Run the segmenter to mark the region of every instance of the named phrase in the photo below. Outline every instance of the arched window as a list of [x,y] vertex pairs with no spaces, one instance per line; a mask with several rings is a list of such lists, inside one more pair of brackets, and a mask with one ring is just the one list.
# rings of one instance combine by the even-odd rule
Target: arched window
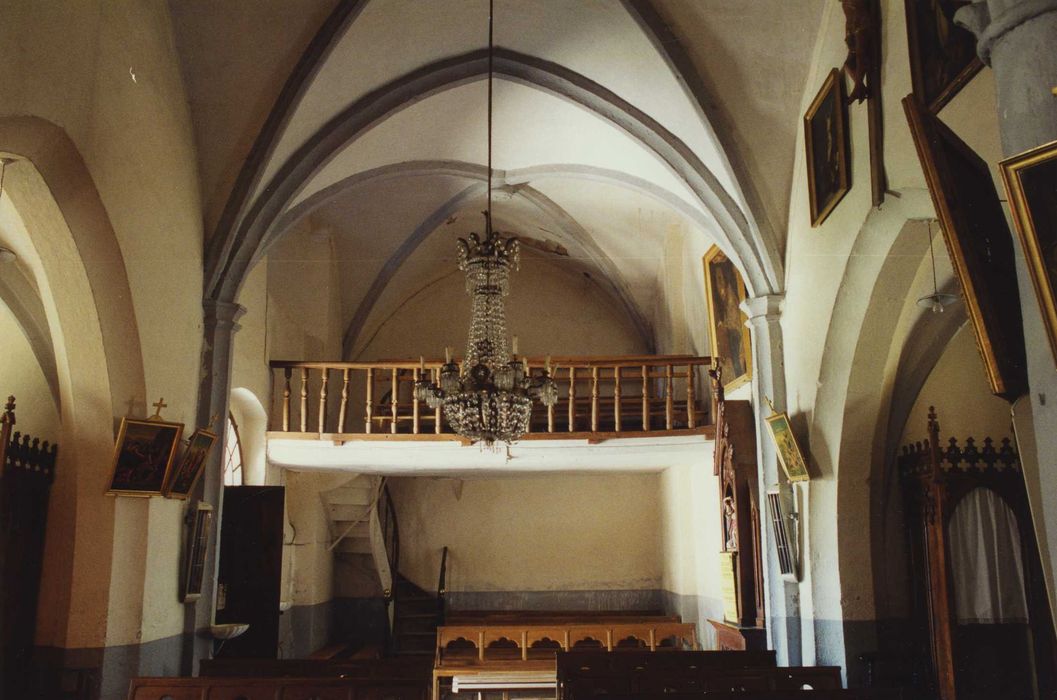
[[225,486],[242,486],[244,482],[243,477],[243,460],[242,447],[236,422],[233,416],[229,413],[226,430],[223,474]]

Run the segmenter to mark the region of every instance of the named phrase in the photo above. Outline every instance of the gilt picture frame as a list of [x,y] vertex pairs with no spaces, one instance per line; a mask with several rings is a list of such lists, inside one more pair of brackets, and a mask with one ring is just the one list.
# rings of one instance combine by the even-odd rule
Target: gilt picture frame
[[199,427],[190,437],[186,448],[176,467],[172,469],[163,492],[166,497],[185,499],[189,497],[203,471],[210,452],[217,439],[217,434]]
[[734,264],[722,250],[715,245],[706,252],[703,261],[710,336],[711,353],[713,358],[719,358],[724,382],[724,391],[728,392],[750,381],[752,376],[752,357],[750,332],[746,325],[747,318],[740,308],[740,304],[747,298],[747,290],[739,272]]
[[804,126],[810,214],[812,227],[820,226],[851,188],[851,170],[848,131],[847,105],[842,70],[834,68],[829,74],[808,109],[803,119]]
[[787,477],[790,482],[809,481],[810,476],[805,459],[791,427],[787,413],[781,411],[765,419],[776,446],[779,461]]
[[1031,277],[1052,352],[1057,364],[1057,141],[1053,141],[1004,160],[999,163],[1012,217]]
[[1027,391],[1026,358],[1013,241],[989,165],[913,95],[903,99],[904,108],[951,262],[961,287],[967,311],[993,394],[1012,402]]
[[169,476],[183,429],[183,424],[156,420],[126,418],[121,421],[115,447],[111,479],[107,494],[142,497],[161,495]]
[[954,13],[960,8],[971,4],[970,0],[905,0],[908,44],[913,90],[931,114],[936,114],[984,67],[976,52],[976,39],[971,32],[954,24]]
[[192,602],[200,598],[203,586],[206,553],[211,532],[214,510],[212,505],[204,502],[198,502],[193,513],[189,516],[189,530],[184,552],[184,560],[181,574],[180,591],[181,602]]

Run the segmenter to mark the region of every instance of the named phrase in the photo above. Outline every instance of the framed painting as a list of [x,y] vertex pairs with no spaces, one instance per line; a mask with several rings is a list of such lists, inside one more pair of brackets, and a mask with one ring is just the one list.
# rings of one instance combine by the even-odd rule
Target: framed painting
[[937,113],[984,66],[976,52],[976,38],[971,32],[954,24],[953,17],[958,9],[971,4],[971,0],[905,0],[905,6],[913,91],[932,114]]
[[776,445],[779,461],[787,477],[790,482],[809,481],[810,477],[805,460],[790,426],[788,416],[784,411],[766,418],[768,427]]
[[1002,161],[1000,166],[1014,224],[1020,240],[1043,318],[1051,349],[1057,363],[1057,140]]
[[217,438],[216,433],[200,428],[194,432],[189,440],[188,445],[177,467],[173,469],[164,491],[165,497],[187,498],[190,494],[202,473],[209,454]]
[[735,265],[718,247],[714,246],[706,253],[703,260],[707,303],[710,322],[711,355],[719,360],[725,391],[729,391],[751,380],[752,373],[750,333],[745,324],[747,319],[740,309],[740,304],[747,297],[745,285]]
[[154,420],[122,418],[115,449],[112,477],[108,491],[109,494],[147,497],[161,494],[168,477],[183,430],[183,424]]
[[840,69],[832,69],[804,116],[805,139],[811,224],[814,228],[822,223],[850,189],[850,153],[848,145],[847,112],[843,78]]
[[988,164],[917,100],[912,94],[902,101],[953,268],[962,290],[967,310],[992,391],[995,395],[1013,401],[1027,391],[1026,360],[1012,237]]

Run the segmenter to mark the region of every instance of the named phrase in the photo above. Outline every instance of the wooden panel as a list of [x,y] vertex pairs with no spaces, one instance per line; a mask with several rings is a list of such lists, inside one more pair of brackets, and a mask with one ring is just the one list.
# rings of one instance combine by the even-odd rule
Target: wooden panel
[[128,700],[161,700],[166,697],[172,700],[202,700],[204,696],[204,687],[188,687],[166,683],[167,679],[160,679],[162,683],[155,683],[143,682],[143,679],[137,679],[132,681]]
[[223,608],[219,607],[221,597],[218,593],[217,623],[250,623],[250,628],[243,635],[216,645],[215,657],[276,659],[278,647],[284,501],[284,488],[276,486],[225,487],[223,506],[218,587],[223,586]]
[[278,687],[247,682],[241,685],[224,685],[212,687],[206,690],[206,700],[276,700],[278,696]]

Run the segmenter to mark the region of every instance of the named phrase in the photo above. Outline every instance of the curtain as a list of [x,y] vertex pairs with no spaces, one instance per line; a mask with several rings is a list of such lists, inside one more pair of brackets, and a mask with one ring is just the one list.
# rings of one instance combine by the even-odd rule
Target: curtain
[[951,517],[949,529],[950,562],[953,575],[956,620],[959,624],[982,623],[988,624],[1026,622],[1028,618],[1021,545],[1016,519],[1011,509],[997,493],[987,488],[976,488],[963,498]]

